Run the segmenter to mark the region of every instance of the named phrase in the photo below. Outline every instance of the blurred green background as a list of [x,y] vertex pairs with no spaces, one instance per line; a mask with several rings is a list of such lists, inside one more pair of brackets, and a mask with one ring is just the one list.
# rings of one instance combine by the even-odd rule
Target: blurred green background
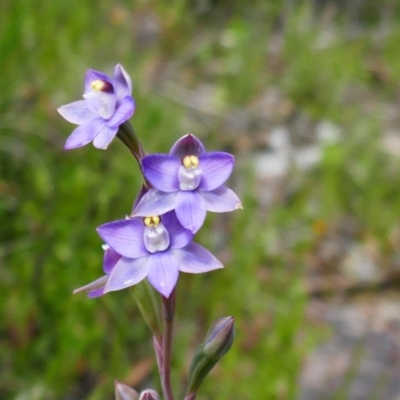
[[[177,295],[177,320],[173,373],[176,393],[183,387],[191,355],[214,318],[226,315],[236,316],[237,338],[233,348],[205,382],[198,399],[295,399],[305,390],[301,377],[310,353],[332,335],[329,324],[313,315],[311,304],[353,300],[356,291],[373,298],[385,290],[396,290],[400,272],[400,123],[400,3],[395,1],[309,1],[145,0],[139,1],[73,0],[58,2],[47,0],[2,0],[0,18],[0,283],[0,399],[112,399],[114,379],[134,386],[159,388],[149,331],[142,321],[129,289],[90,301],[83,295],[72,296],[72,290],[101,275],[102,249],[95,227],[129,213],[141,181],[134,159],[118,140],[105,152],[89,146],[66,153],[62,146],[74,127],[57,115],[56,107],[82,98],[84,73],[88,67],[111,74],[116,63],[121,62],[133,79],[137,109],[131,121],[148,152],[165,152],[180,137],[189,131],[201,138],[209,149],[221,149],[236,154],[237,166],[229,184],[243,199],[244,210],[224,215],[210,215],[196,240],[211,250],[225,263],[226,269],[201,276],[181,275]],[[373,262],[372,274],[361,267],[348,254],[356,247]],[[353,398],[338,384],[336,399]],[[350,264],[358,270],[352,276],[342,266]]]

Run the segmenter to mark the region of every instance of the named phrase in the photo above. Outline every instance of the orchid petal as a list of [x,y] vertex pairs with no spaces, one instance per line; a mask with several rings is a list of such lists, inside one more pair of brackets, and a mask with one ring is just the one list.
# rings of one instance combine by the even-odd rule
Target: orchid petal
[[143,280],[147,275],[149,267],[148,261],[150,257],[149,256],[146,256],[134,259],[123,257],[121,259],[116,265],[110,275],[107,283],[105,287],[104,292],[105,293],[112,291],[120,290],[125,288],[136,284]]
[[132,212],[134,211],[137,206],[144,195],[145,194],[150,190],[143,184],[136,198],[132,207]]
[[198,157],[206,152],[204,147],[200,140],[199,140],[194,136],[190,134],[184,136],[175,143],[171,149],[169,154],[175,156],[179,160],[188,155],[193,155]]
[[73,293],[74,294],[80,293],[83,292],[87,292],[96,290],[100,288],[103,288],[107,282],[108,278],[108,276],[106,275],[88,284],[74,290]]
[[129,96],[125,97],[125,99],[124,97],[118,105],[115,111],[108,122],[107,123],[109,127],[119,127],[122,123],[126,121],[133,115],[135,108],[135,104],[133,98]]
[[176,202],[176,207],[175,211],[178,219],[182,225],[193,233],[196,233],[200,229],[204,222],[206,215],[206,209],[205,204],[203,200],[199,194],[195,191],[181,191],[177,193]]
[[118,253],[125,257],[134,258],[142,257],[148,254],[143,242],[143,237],[144,225],[141,221],[129,219],[127,220],[120,220],[105,224],[97,228],[97,231],[100,237]]
[[169,234],[170,240],[170,248],[174,249],[175,248],[180,248],[185,246],[191,241],[193,237],[193,233],[188,230],[184,228],[177,218],[175,213],[176,212],[172,211],[162,215],[162,221],[167,230]]
[[105,127],[104,121],[100,118],[94,118],[77,127],[68,138],[65,144],[64,148],[68,150],[71,149],[81,147],[92,141],[97,134]]
[[87,296],[89,298],[94,298],[101,297],[104,293],[104,286],[100,288],[89,292]]
[[234,165],[234,157],[228,153],[222,152],[210,152],[201,156],[199,161],[200,161],[199,167],[202,172],[201,180],[198,189],[206,191],[213,190],[221,186],[228,179],[232,172]]
[[154,288],[165,297],[168,298],[175,287],[178,279],[179,273],[179,265],[176,259],[172,256],[170,252],[166,251],[152,254],[149,258],[149,265],[147,278]]
[[104,253],[103,262],[103,269],[106,274],[109,275],[116,264],[121,258],[122,256],[116,252],[113,248],[108,246]]
[[222,186],[212,191],[199,191],[197,192],[202,198],[205,204],[207,211],[214,212],[227,212],[243,208],[241,203],[239,199],[235,193],[230,189],[225,186]]
[[123,68],[121,64],[117,64],[114,71],[113,83],[117,98],[119,100],[127,96],[131,96],[132,92],[132,82],[130,77],[124,68]]
[[104,127],[98,134],[94,139],[93,142],[94,147],[98,148],[99,149],[106,149],[115,137],[118,131],[118,127],[112,128],[111,128],[106,125]]
[[179,190],[178,171],[181,164],[179,160],[176,157],[162,154],[154,154],[143,158],[142,161],[143,173],[148,180],[155,188],[164,192],[173,192]]
[[61,116],[69,122],[75,124],[80,125],[97,116],[88,109],[85,100],[79,100],[60,107],[57,110]]
[[136,208],[133,212],[131,216],[134,217],[140,217],[153,216],[165,214],[165,213],[174,209],[176,197],[178,192],[170,193],[166,193],[153,188],[152,188],[143,196]]
[[183,248],[171,250],[171,252],[175,258],[179,261],[180,271],[188,273],[202,273],[217,269],[223,268],[223,264],[206,249],[195,242],[192,242]]
[[116,108],[116,102],[117,102],[115,94],[112,92],[108,92],[96,91],[92,90],[92,91],[85,93],[83,96],[85,100],[87,108],[92,112],[98,115],[106,120],[110,119],[114,115]]

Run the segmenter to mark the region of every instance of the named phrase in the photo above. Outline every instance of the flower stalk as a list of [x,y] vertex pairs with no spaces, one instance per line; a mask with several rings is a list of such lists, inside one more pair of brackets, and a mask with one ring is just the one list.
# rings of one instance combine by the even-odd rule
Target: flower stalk
[[136,133],[133,127],[128,120],[120,125],[117,133],[117,137],[126,145],[133,155],[137,161],[140,168],[141,160],[144,156],[144,151],[141,143],[138,138]]
[[162,296],[163,307],[164,329],[162,348],[163,353],[162,357],[161,380],[163,393],[166,400],[174,400],[171,385],[171,371],[172,349],[173,333],[173,329],[175,310],[175,288],[171,294],[168,298]]
[[156,298],[155,293],[153,289],[147,280],[143,280],[143,281],[133,287],[132,293],[136,303],[146,323],[152,332],[154,337],[158,343],[162,343],[162,325],[159,305]]

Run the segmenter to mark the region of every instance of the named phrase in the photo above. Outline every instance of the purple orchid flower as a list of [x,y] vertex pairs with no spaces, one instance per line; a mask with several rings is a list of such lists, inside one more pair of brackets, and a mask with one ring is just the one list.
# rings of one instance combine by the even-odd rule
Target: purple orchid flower
[[97,297],[111,291],[120,290],[138,283],[147,277],[152,286],[165,297],[168,298],[175,286],[178,279],[179,272],[194,273],[201,273],[224,267],[208,250],[196,243],[192,242],[193,234],[184,228],[177,219],[174,210],[161,216],[150,216],[143,218],[135,218],[116,221],[102,225],[97,230],[100,236],[108,244],[104,258],[104,270],[106,275],[90,284],[78,289],[73,292],[89,291],[89,297]]
[[226,212],[242,208],[240,200],[232,190],[223,185],[232,172],[234,164],[234,156],[224,152],[206,152],[204,146],[195,136],[188,134],[177,141],[168,154],[158,154],[146,156],[142,160],[143,174],[153,187],[141,200],[131,216],[160,215],[174,209],[180,223],[194,234],[198,231],[204,222],[207,211],[216,212]]
[[132,84],[129,75],[119,63],[115,68],[114,75],[112,79],[100,72],[91,69],[86,72],[85,81],[85,91],[83,95],[84,100],[76,101],[58,108],[58,112],[68,121],[79,126],[74,130],[65,143],[65,149],[71,149],[81,147],[92,141],[95,147],[101,149],[106,149],[117,133],[120,125],[129,119],[133,114],[135,108],[135,104],[131,95],[132,91]]

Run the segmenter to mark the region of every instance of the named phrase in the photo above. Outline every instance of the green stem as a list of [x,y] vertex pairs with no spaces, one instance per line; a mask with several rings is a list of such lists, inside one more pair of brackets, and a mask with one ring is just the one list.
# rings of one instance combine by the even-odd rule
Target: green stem
[[138,138],[136,133],[129,121],[127,121],[120,125],[117,135],[118,138],[126,145],[137,160],[138,162],[145,156],[141,143]]
[[146,323],[152,332],[157,341],[161,346],[162,340],[162,325],[160,311],[160,307],[155,294],[154,290],[146,279],[134,286],[133,285],[131,292],[140,311]]
[[[142,145],[138,138],[136,133],[129,121],[127,121],[120,125],[119,129],[117,133],[117,137],[126,145],[136,160],[139,166],[140,170],[142,170],[141,160],[145,155]],[[145,186],[149,189],[152,187],[145,177],[143,176],[145,182]]]

